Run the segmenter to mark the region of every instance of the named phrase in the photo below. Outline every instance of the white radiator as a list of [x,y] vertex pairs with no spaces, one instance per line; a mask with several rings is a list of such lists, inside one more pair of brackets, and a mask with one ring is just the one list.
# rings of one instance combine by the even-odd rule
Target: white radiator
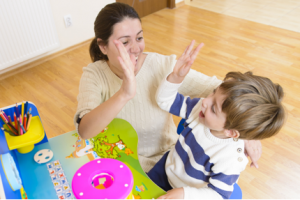
[[49,0],[0,0],[0,71],[11,66],[26,60],[42,54],[59,47],[59,42],[50,5]]

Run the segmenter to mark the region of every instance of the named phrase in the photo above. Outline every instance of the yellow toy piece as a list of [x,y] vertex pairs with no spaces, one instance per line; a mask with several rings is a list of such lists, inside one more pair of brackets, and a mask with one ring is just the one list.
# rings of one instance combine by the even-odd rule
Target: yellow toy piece
[[44,129],[40,119],[39,116],[33,116],[31,120],[30,128],[29,129],[25,134],[17,136],[12,136],[8,133],[4,131],[7,143],[9,150],[12,150],[17,149],[19,153],[25,154],[33,150],[35,144],[43,140],[43,139],[45,135]]

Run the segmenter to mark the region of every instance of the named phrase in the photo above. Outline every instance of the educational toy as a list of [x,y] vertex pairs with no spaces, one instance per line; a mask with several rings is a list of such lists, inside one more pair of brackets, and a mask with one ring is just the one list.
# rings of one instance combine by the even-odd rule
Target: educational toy
[[87,163],[77,170],[73,178],[72,183],[72,188],[74,195],[77,199],[125,199],[129,197],[127,196],[133,197],[131,192],[133,187],[133,177],[131,172],[127,165],[122,162],[115,159],[104,158],[94,160]]

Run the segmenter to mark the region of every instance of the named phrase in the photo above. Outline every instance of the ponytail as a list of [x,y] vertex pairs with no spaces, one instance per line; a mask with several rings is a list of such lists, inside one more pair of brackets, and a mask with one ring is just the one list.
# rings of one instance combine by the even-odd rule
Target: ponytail
[[108,57],[102,53],[98,45],[96,38],[94,38],[91,43],[90,46],[89,50],[90,56],[92,61],[95,62],[99,60],[103,60],[107,61],[108,59]]

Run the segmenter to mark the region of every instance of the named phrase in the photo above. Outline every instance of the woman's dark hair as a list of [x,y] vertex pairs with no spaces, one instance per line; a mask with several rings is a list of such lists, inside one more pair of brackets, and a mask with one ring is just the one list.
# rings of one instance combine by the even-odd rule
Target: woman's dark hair
[[[115,24],[120,22],[124,20],[124,18],[127,18],[138,19],[141,21],[139,16],[132,6],[122,3],[117,2],[115,3],[109,4],[104,7],[99,13],[94,23],[94,27],[95,37],[92,41],[90,45],[90,56],[93,62],[100,60],[104,60],[107,61],[108,59],[107,55],[104,55],[101,51],[99,47],[99,45],[107,45],[109,37],[113,34],[113,28]],[[97,38],[99,38],[102,40],[99,42],[97,42]]]

